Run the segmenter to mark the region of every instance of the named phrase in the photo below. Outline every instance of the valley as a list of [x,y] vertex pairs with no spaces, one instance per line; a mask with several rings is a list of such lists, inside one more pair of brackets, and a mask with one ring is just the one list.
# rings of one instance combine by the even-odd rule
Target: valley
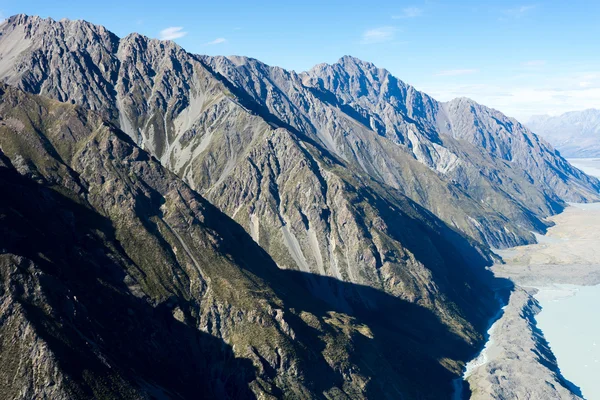
[[[588,204],[572,204],[562,213],[550,218],[554,224],[545,235],[538,236],[538,244],[534,244],[496,251],[502,258],[505,264],[496,263],[492,269],[496,276],[510,279],[517,285],[501,317],[494,324],[483,356],[467,365],[466,379],[476,399],[528,396],[533,399],[598,398],[600,391],[596,377],[600,372],[600,365],[597,347],[600,329],[595,316],[600,303],[600,203]],[[594,159],[573,160],[572,163],[592,175],[596,175],[600,162]]]
[[[0,22],[0,293],[0,397],[10,399],[49,398],[55,399],[196,398],[199,393],[214,399],[438,399],[451,397],[465,369],[473,398],[519,397],[532,381],[537,398],[578,398],[577,389],[559,373],[559,365],[535,319],[540,307],[532,286],[559,283],[581,284],[599,281],[595,236],[589,234],[600,198],[600,181],[576,168],[542,138],[515,119],[465,97],[439,101],[370,62],[349,55],[299,72],[241,56],[202,55],[189,52],[173,41],[132,33],[120,37],[101,25],[83,21],[16,14]],[[508,262],[494,265],[496,253]]]

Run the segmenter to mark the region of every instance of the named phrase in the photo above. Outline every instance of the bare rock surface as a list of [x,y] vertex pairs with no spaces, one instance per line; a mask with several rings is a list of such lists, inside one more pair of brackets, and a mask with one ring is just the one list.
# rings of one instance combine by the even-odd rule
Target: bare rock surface
[[[246,57],[208,57],[189,54],[172,42],[153,40],[134,33],[120,40],[104,28],[82,21],[55,21],[20,15],[8,19],[2,27],[0,78],[27,91],[78,104],[101,113],[116,123],[139,144],[222,209],[237,210],[229,204],[221,204],[213,194],[226,190],[223,184],[228,178],[239,179],[237,173],[255,146],[264,143],[275,128],[286,130],[293,141],[319,149],[323,156],[341,162],[345,168],[367,176],[402,193],[463,233],[497,247],[505,247],[534,241],[530,231],[543,232],[546,226],[542,219],[561,210],[565,201],[586,201],[598,199],[599,182],[573,168],[548,145],[515,121],[466,99],[442,104],[370,63],[346,56],[334,65],[323,64],[301,74],[266,65]],[[310,162],[314,167],[324,161],[316,159]],[[264,176],[269,172],[259,169],[254,172]],[[249,232],[249,223],[239,220]],[[259,160],[251,160],[256,166],[264,163]],[[311,269],[319,266],[309,261]],[[291,216],[279,215],[283,221]]]
[[569,207],[561,214],[554,216],[550,219],[555,225],[549,229],[547,234],[540,238],[538,244],[517,247],[499,252],[506,264],[496,264],[493,269],[496,276],[509,277],[520,285],[529,285],[538,286],[556,283],[562,283],[580,285],[593,285],[600,284],[600,247],[599,243],[600,231],[600,208],[598,204],[575,204]]
[[[17,15],[0,24],[0,79],[20,90],[58,100],[62,105],[9,88],[3,89],[1,147],[6,169],[41,186],[41,194],[58,192],[107,219],[114,229],[106,239],[111,250],[83,251],[83,255],[109,253],[113,274],[125,274],[127,285],[118,287],[125,299],[143,298],[151,314],[158,306],[177,321],[231,346],[226,355],[248,367],[229,386],[208,387],[218,397],[236,397],[238,390],[260,397],[393,398],[439,398],[449,394],[452,380],[481,341],[485,323],[496,306],[490,289],[481,283],[491,258],[487,245],[503,247],[534,242],[532,231],[544,232],[551,223],[544,221],[571,201],[598,201],[600,182],[571,167],[552,147],[512,119],[463,98],[443,105],[371,64],[351,57],[298,74],[245,57],[208,57],[189,54],[176,44],[133,34],[121,39],[104,28],[84,21],[55,20]],[[118,362],[133,374],[117,372],[106,375],[122,383],[122,392],[150,396],[152,390],[189,394],[195,390],[194,378],[217,373],[208,366],[172,382],[143,367],[145,363],[128,358]],[[18,268],[19,263],[48,274],[31,252],[12,249],[5,267]],[[82,329],[77,319],[67,335],[53,316],[39,334],[50,330],[69,342]],[[94,391],[94,380],[78,377],[58,388],[65,397],[73,390]],[[51,251],[49,263],[64,265],[68,276],[78,264]],[[92,320],[112,317],[93,308],[89,294],[85,306]],[[34,280],[20,286],[54,295],[54,290]],[[87,226],[94,243],[104,240],[105,230]],[[80,281],[68,282],[63,291],[83,292]],[[7,295],[7,305],[15,304],[22,289]],[[89,328],[97,343],[109,333]],[[40,388],[57,369],[50,362]],[[45,304],[43,297],[31,297],[24,304]],[[53,352],[40,345],[40,354],[51,360]],[[74,352],[84,355],[85,345],[78,342]],[[11,198],[5,209],[11,210],[20,198]],[[21,328],[35,319],[14,320]],[[136,342],[136,336],[124,336],[123,343]],[[4,282],[13,288],[12,272]],[[75,243],[86,241],[76,232]]]
[[[447,398],[452,382],[482,340],[481,329],[495,305],[477,270],[488,260],[476,245],[406,198],[387,196],[354,180],[351,175],[336,173],[336,166],[324,166],[320,176],[309,175],[302,154],[309,151],[279,133],[263,146],[287,154],[279,160],[294,164],[302,179],[323,179],[329,198],[341,211],[329,234],[339,246],[333,255],[320,249],[323,243],[285,231],[280,241],[263,227],[253,231],[254,238],[131,140],[126,134],[94,112],[27,93],[10,86],[0,86],[0,244],[0,360],[0,398],[196,398],[200,392],[204,398]],[[338,280],[317,271],[289,269],[280,260],[302,264],[311,254],[318,266],[328,258],[341,260]],[[280,266],[255,242],[258,238],[277,257]],[[312,189],[293,196],[326,196]],[[271,206],[293,207],[293,197]],[[309,232],[327,228],[308,225]],[[279,167],[268,157],[269,168]],[[271,190],[269,184],[256,190]],[[345,232],[343,244],[338,231]]]

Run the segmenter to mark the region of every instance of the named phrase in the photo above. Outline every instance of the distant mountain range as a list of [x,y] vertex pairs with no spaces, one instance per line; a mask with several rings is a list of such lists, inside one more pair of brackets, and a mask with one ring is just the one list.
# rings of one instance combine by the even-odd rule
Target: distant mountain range
[[16,15],[0,25],[0,125],[0,184],[3,188],[0,266],[4,266],[2,310],[11,323],[2,325],[0,359],[6,365],[21,365],[17,376],[9,366],[0,370],[1,390],[20,398],[193,397],[201,392],[216,398],[447,398],[463,366],[481,344],[488,319],[497,309],[485,267],[493,261],[490,248],[529,243],[549,225],[543,219],[562,210],[568,201],[600,201],[600,182],[571,166],[552,146],[515,120],[466,98],[441,103],[370,63],[348,56],[299,74],[246,57],[213,57],[190,54],[174,43],[132,34],[122,39],[93,23]]
[[532,117],[525,123],[531,130],[542,136],[560,151],[563,156],[573,158],[585,158],[600,157],[600,110],[596,109],[587,109],[589,110],[568,112],[558,116],[539,115]]

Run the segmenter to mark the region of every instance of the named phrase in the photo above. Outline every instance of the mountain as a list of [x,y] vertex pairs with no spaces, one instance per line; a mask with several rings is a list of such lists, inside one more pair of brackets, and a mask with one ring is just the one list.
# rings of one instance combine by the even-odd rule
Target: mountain
[[600,110],[596,109],[587,109],[589,110],[568,112],[558,116],[539,115],[531,117],[526,124],[530,129],[536,132],[545,138],[557,148],[565,157],[578,158],[589,158],[600,157]]
[[[22,236],[41,235],[35,243],[51,243],[46,251],[20,246],[5,253],[34,261],[33,271],[68,278],[63,289],[35,280],[20,286],[46,297],[20,299],[21,289],[7,294],[6,304],[31,304],[51,310],[46,325],[31,330],[43,339],[52,333],[56,339],[44,343],[56,360],[64,359],[51,343],[64,342],[81,365],[107,357],[119,368],[109,377],[143,398],[154,387],[186,397],[200,385],[208,385],[209,393],[263,397],[352,398],[448,398],[453,379],[480,343],[488,319],[498,307],[488,286],[486,266],[492,261],[488,246],[502,247],[535,241],[532,231],[543,232],[547,226],[544,218],[561,210],[567,202],[599,200],[600,183],[569,165],[552,147],[514,120],[465,98],[442,104],[369,63],[351,57],[298,74],[245,57],[212,57],[189,54],[172,42],[153,40],[134,33],[122,39],[103,28],[84,21],[55,20],[17,15],[0,24],[0,78],[10,86],[3,88],[1,149],[7,159],[4,167],[15,178],[5,212],[17,221],[7,234],[22,225]],[[93,353],[74,339],[81,334],[89,344],[107,343],[106,349],[160,347],[164,338],[140,337],[133,334],[146,325],[169,331],[163,319],[121,322],[122,335],[110,337],[110,314],[93,302],[105,281],[123,292],[123,303],[142,300],[148,316],[163,310],[191,329],[192,341],[178,350],[188,356],[171,368],[173,376],[160,377],[149,356],[124,358],[116,350]],[[56,290],[72,291],[85,300],[85,321],[100,321],[101,326],[63,325],[69,319],[61,305],[44,305]],[[104,225],[88,225],[86,216],[76,232],[68,223],[74,218],[58,214],[48,225],[33,229],[35,222],[68,199],[89,209]],[[107,390],[108,383],[56,366],[55,372],[82,391]],[[206,357],[206,366],[191,368],[201,332],[227,352]],[[77,275],[81,258],[110,269],[92,269],[80,279]],[[207,377],[230,374],[241,377],[214,388]],[[230,360],[234,364],[213,372],[211,358]],[[23,314],[17,322],[25,327],[39,319]],[[41,186],[31,193],[22,189],[31,181]],[[74,244],[80,259],[66,258]],[[63,267],[57,271],[43,269],[46,262]],[[7,374],[3,382],[27,382]],[[13,258],[6,268],[16,268]],[[101,284],[90,286],[84,278]]]
[[[301,75],[243,57],[211,57],[191,55],[172,42],[154,40],[135,34],[120,39],[102,27],[82,21],[56,21],[21,15],[9,18],[1,27],[0,52],[0,79],[24,90],[77,104],[101,113],[207,198],[251,231],[258,229],[247,215],[252,214],[261,221],[270,221],[282,239],[286,220],[299,219],[274,208],[263,218],[261,214],[267,207],[258,205],[239,213],[249,203],[261,202],[253,191],[226,193],[229,188],[246,186],[249,177],[236,173],[251,174],[257,185],[272,184],[264,179],[280,173],[248,166],[262,166],[264,162],[247,158],[251,154],[277,151],[274,146],[261,150],[252,148],[263,145],[274,128],[301,146],[309,146],[334,163],[402,193],[470,237],[499,248],[534,241],[531,231],[545,231],[543,218],[562,209],[566,201],[589,201],[598,199],[599,182],[574,169],[550,147],[516,121],[465,99],[442,104],[371,64],[346,56],[334,65],[320,65]],[[308,238],[308,230],[292,227],[293,235]],[[275,193],[266,202],[276,204],[285,194]],[[311,159],[308,168],[319,166],[322,161]],[[310,220],[312,212],[301,210]]]
[[[344,229],[354,229],[358,246],[361,235],[370,234],[385,251],[383,260],[369,260],[371,248],[361,249],[366,262],[378,262],[382,288],[376,288],[306,272],[280,268],[238,224],[223,214],[97,113],[2,86],[0,90],[0,244],[1,303],[0,392],[3,398],[195,398],[199,392],[208,398],[298,397],[309,398],[437,398],[449,396],[452,380],[482,340],[481,332],[496,304],[475,270],[488,262],[474,245],[408,199],[401,203],[379,197],[368,188],[357,188],[351,200],[338,199],[340,206],[361,209],[362,221],[348,209]],[[378,207],[389,210],[369,220]],[[392,227],[383,226],[382,218],[395,223]]]

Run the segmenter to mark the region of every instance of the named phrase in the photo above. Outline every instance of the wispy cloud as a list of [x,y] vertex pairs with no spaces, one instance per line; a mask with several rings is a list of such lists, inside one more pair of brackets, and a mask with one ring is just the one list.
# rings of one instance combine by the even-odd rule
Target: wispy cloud
[[401,14],[395,15],[392,16],[393,19],[401,19],[414,18],[422,15],[423,13],[423,9],[416,7],[408,7],[403,9]]
[[435,74],[435,76],[453,76],[468,75],[473,74],[479,72],[479,70],[475,69],[455,69],[453,70],[447,70],[441,71]]
[[390,26],[386,26],[367,30],[363,33],[362,38],[360,42],[362,44],[372,44],[388,42],[393,40],[396,32],[397,28]]
[[214,40],[207,43],[205,44],[208,45],[215,45],[227,42],[227,40],[226,39],[221,37],[222,38],[217,38]]
[[600,88],[600,72],[598,73],[586,73],[579,76],[574,80],[578,81],[579,88],[585,89]]
[[3,23],[5,21],[5,17],[3,12],[1,10],[0,13],[0,23]]
[[522,62],[522,66],[527,67],[541,67],[545,65],[547,61],[543,60],[531,60],[523,63]]
[[450,80],[446,83],[434,82],[427,83],[419,88],[439,100],[446,101],[456,97],[470,97],[482,104],[495,108],[522,121],[527,120],[531,115],[542,114],[561,114],[568,111],[592,108],[597,108],[600,103],[600,71],[585,71],[577,73],[571,73],[563,75],[551,73],[535,74],[535,80],[530,75],[523,76],[517,80],[504,79],[497,82],[479,83],[462,83]]
[[159,34],[159,39],[162,40],[174,40],[183,37],[187,35],[187,32],[183,31],[183,27],[168,27],[168,28],[161,30]]
[[525,16],[532,10],[536,8],[536,5],[523,5],[521,6],[512,8],[504,10],[503,14],[508,17],[517,19],[521,18]]

